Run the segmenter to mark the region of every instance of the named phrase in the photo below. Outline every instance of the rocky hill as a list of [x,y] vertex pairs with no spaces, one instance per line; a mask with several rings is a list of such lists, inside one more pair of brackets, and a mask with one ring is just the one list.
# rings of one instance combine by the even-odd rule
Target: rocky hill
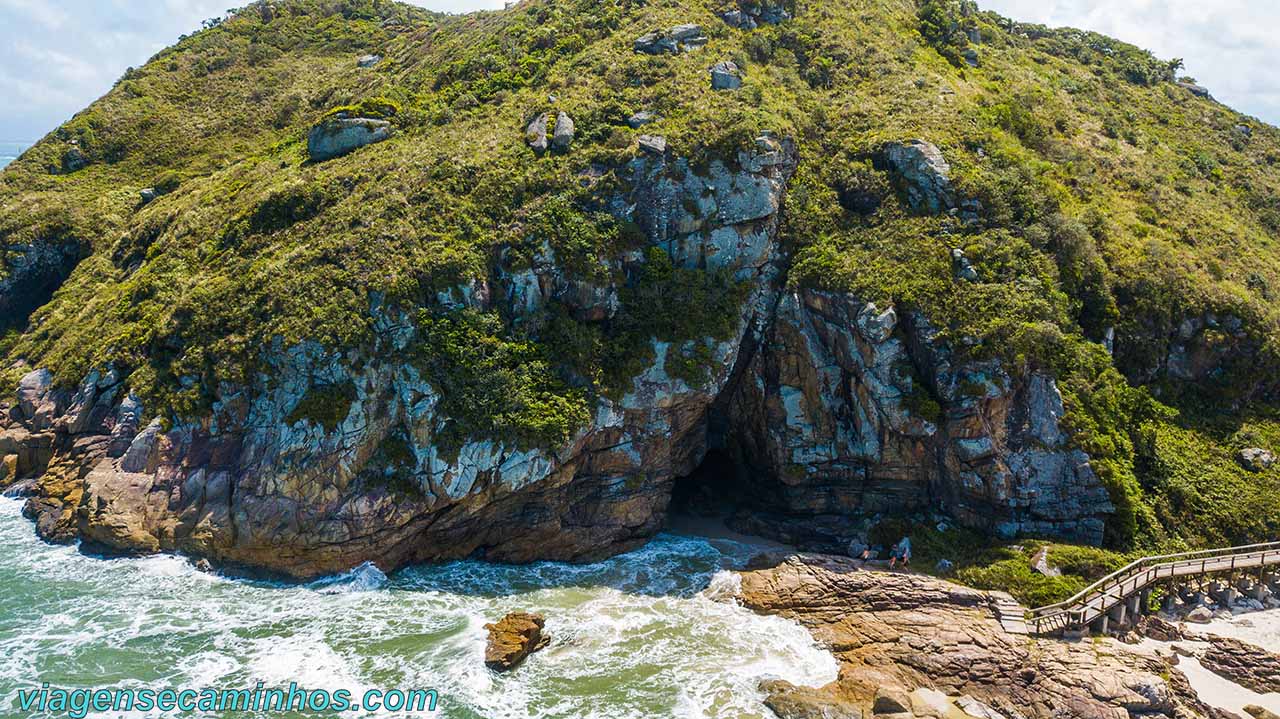
[[473,556],[505,561],[594,559],[637,545],[661,528],[675,484],[712,458],[733,476],[716,487],[743,507],[743,523],[777,536],[872,516],[944,516],[985,536],[1048,536],[1124,550],[1273,538],[1280,527],[1280,418],[1276,417],[1280,272],[1280,131],[1218,104],[1170,63],[1102,35],[1019,24],[964,3],[933,0],[528,0],[505,11],[453,17],[381,0],[270,0],[249,5],[160,53],[0,173],[0,380],[17,395],[0,420],[0,486],[19,482],[42,537],[124,552],[177,551],[302,577],[354,566]]

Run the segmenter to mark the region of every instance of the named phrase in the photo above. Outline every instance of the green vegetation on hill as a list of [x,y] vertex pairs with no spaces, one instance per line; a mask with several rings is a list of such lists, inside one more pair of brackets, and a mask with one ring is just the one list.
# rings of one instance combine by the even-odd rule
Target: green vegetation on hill
[[[5,386],[22,374],[14,359],[52,368],[62,384],[76,383],[92,368],[115,362],[153,414],[198,415],[223,383],[248,383],[262,368],[262,348],[310,339],[332,348],[372,345],[371,297],[419,316],[427,341],[413,357],[444,382],[462,432],[511,436],[532,444],[560,442],[588,417],[594,396],[614,396],[651,358],[653,338],[671,343],[666,366],[694,385],[710,359],[698,338],[725,334],[742,292],[727,278],[650,263],[643,281],[627,288],[618,320],[602,324],[560,315],[529,327],[497,315],[436,313],[435,296],[488,273],[496,261],[529,262],[545,239],[573,274],[590,279],[601,258],[634,248],[635,231],[600,212],[605,187],[582,188],[592,166],[616,166],[633,157],[639,133],[661,135],[696,167],[733,154],[764,131],[795,138],[802,159],[787,198],[784,228],[792,285],[843,290],[923,312],[957,351],[1004,358],[1014,372],[1044,367],[1058,375],[1078,443],[1090,453],[1118,508],[1107,542],[1124,550],[1257,540],[1280,532],[1280,470],[1248,473],[1233,458],[1246,445],[1280,449],[1280,419],[1264,407],[1280,376],[1280,250],[1280,132],[1172,83],[1178,64],[1092,33],[1017,24],[960,2],[900,0],[794,0],[791,21],[743,32],[716,17],[728,0],[529,0],[507,11],[453,17],[381,0],[280,0],[254,4],[164,50],[0,173],[0,280],[27,246],[73,243],[81,260],[46,305],[0,326]],[[982,203],[977,223],[912,214],[878,160],[884,143],[919,137],[943,149],[959,195]],[[307,129],[337,111],[392,119],[394,137],[327,163],[306,160]],[[1171,382],[1162,371],[1168,343],[1185,320],[1207,316],[1239,319],[1244,336],[1216,329],[1202,335],[1219,368],[1197,383]],[[529,118],[556,109],[571,113],[578,129],[572,152],[536,156],[523,141]],[[632,51],[637,35],[691,21],[702,25],[710,43],[687,54],[651,56]],[[724,58],[744,69],[741,91],[712,92],[706,70]],[[981,281],[956,281],[950,251],[962,248]],[[636,131],[625,120],[642,109],[662,118]],[[137,192],[149,186],[164,194],[143,206]],[[72,146],[88,165],[65,172]],[[305,412],[327,418],[323,392]],[[1119,349],[1114,360],[1102,346],[1112,329]],[[384,58],[370,69],[356,66],[365,53]]]

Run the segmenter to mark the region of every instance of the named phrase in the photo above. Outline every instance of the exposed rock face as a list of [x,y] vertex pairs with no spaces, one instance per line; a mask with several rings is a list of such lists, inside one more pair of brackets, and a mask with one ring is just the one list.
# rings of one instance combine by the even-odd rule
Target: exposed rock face
[[1009,536],[1024,532],[1066,536],[1093,543],[1101,540],[1105,517],[1113,508],[1085,453],[1072,449],[1059,423],[1064,410],[1054,381],[1041,373],[1016,381],[993,362],[961,362],[919,315],[900,318],[894,308],[880,308],[848,295],[806,291],[783,296],[772,328],[730,400],[726,415],[731,418],[735,448],[753,470],[739,479],[749,485],[757,510],[804,516],[890,512],[940,506],[963,523]]
[[357,62],[357,66],[361,68],[369,68],[374,66],[381,62],[382,57],[373,53],[368,55],[364,55],[358,58]]
[[548,149],[548,126],[550,118],[547,113],[541,113],[532,120],[526,128],[526,141],[529,145],[536,153],[540,154],[544,152]]
[[3,264],[3,270],[0,274],[0,332],[25,325],[27,319],[34,310],[47,302],[75,268],[81,259],[83,250],[81,243],[68,238],[49,238],[22,245],[9,245],[0,260]]
[[1270,451],[1259,448],[1247,448],[1240,451],[1237,458],[1240,464],[1247,469],[1254,472],[1261,472],[1265,471],[1273,466],[1275,462],[1274,454]]
[[770,680],[761,683],[760,689],[766,694],[765,705],[781,719],[862,719],[863,713],[858,705],[831,692],[808,687],[800,687],[782,680]]
[[575,134],[575,123],[568,114],[564,112],[559,112],[557,118],[552,141],[552,145],[555,149],[563,152],[569,149],[573,141]]
[[550,636],[544,633],[545,619],[541,615],[519,612],[509,614],[497,623],[484,625],[488,632],[488,639],[485,655],[485,664],[496,671],[508,671],[515,668],[531,654],[544,648],[550,643]]
[[695,24],[684,24],[673,27],[668,30],[651,32],[641,36],[634,41],[633,47],[636,52],[654,55],[663,54],[675,54],[696,49],[706,45],[708,39],[703,32],[701,27]]
[[[1110,504],[1096,476],[1059,426],[1062,400],[1048,376],[1013,377],[996,363],[965,360],[951,351],[922,317],[870,305],[850,295],[783,291],[785,259],[775,233],[797,150],[791,141],[765,134],[731,163],[713,160],[702,170],[669,153],[662,138],[645,137],[635,159],[615,170],[607,210],[641,230],[649,246],[614,258],[600,281],[572,277],[546,245],[529,263],[509,266],[500,258],[487,276],[440,295],[440,305],[499,311],[519,327],[535,324],[554,307],[597,322],[618,312],[620,283],[642,271],[649,251],[662,250],[678,268],[726,272],[745,287],[734,333],[726,339],[701,338],[677,347],[654,340],[655,358],[617,402],[602,398],[589,422],[561,446],[531,449],[505,439],[467,438],[459,447],[440,441],[449,423],[432,380],[405,357],[418,334],[412,318],[375,298],[371,310],[375,340],[371,349],[331,352],[314,343],[264,348],[262,376],[249,387],[219,386],[209,416],[147,424],[145,410],[112,372],[93,373],[77,388],[56,388],[47,372],[31,372],[0,429],[0,455],[14,455],[17,476],[39,478],[26,509],[42,537],[128,552],[174,551],[303,578],[343,570],[371,560],[387,570],[408,562],[480,556],[496,561],[593,560],[635,547],[661,529],[675,478],[691,475],[710,449],[726,450],[757,470],[739,481],[751,508],[819,525],[846,526],[859,513],[942,509],[965,524],[1011,535],[1022,531],[1099,541]],[[707,356],[707,380],[696,388],[666,370],[669,355],[693,348]],[[295,414],[305,400],[336,386],[349,389],[333,398],[331,423]]]
[[1262,694],[1280,692],[1280,656],[1250,644],[1235,639],[1210,635],[1199,637],[1209,642],[1210,646],[1200,658],[1202,665],[1211,671],[1237,684]]
[[790,19],[790,14],[782,4],[766,0],[762,2],[755,2],[751,0],[744,0],[737,3],[737,7],[721,13],[721,18],[730,26],[744,30],[754,30],[761,24],[777,24]]
[[985,594],[927,577],[858,571],[850,559],[809,555],[757,562],[758,569],[743,573],[739,600],[749,608],[798,620],[831,649],[841,664],[839,680],[819,690],[836,699],[866,707],[882,704],[888,709],[889,689],[911,692],[911,707],[921,706],[919,716],[929,716],[926,699],[937,695],[918,692],[922,688],[960,699],[954,703],[970,716],[982,716],[982,706],[1003,716],[1048,719],[1058,717],[1103,717],[1122,719],[1135,715],[1173,717],[1214,716],[1213,711],[1200,703],[1183,675],[1160,660],[1137,654],[1118,642],[1072,643],[1011,636],[1003,631]]
[[391,137],[393,131],[390,121],[364,118],[333,117],[318,124],[308,133],[308,152],[312,161],[319,162],[341,156],[367,145],[384,141]]
[[[708,408],[726,385],[742,348],[767,324],[781,278],[781,255],[774,235],[783,194],[797,157],[791,142],[762,137],[759,152],[743,152],[735,170],[716,160],[699,174],[683,159],[643,154],[617,171],[627,192],[612,200],[614,214],[635,224],[680,267],[723,270],[749,286],[734,338],[707,343],[712,371],[704,386],[693,387],[665,372],[665,356],[676,349],[655,341],[656,363],[633,380],[631,390],[616,403],[603,399],[592,420],[563,447],[533,450],[482,438],[449,450],[435,440],[447,418],[440,414],[438,392],[403,355],[417,330],[393,308],[374,305],[376,344],[367,358],[327,352],[315,344],[270,348],[263,354],[270,368],[258,387],[223,387],[210,417],[173,425],[139,427],[140,408],[87,386],[78,394],[51,388],[44,374],[34,378],[5,430],[29,457],[20,473],[41,476],[40,489],[28,506],[43,537],[60,540],[79,536],[91,544],[132,552],[173,551],[305,577],[347,569],[369,560],[387,569],[411,561],[483,556],[496,561],[591,560],[632,548],[661,529],[673,479],[693,471],[705,452]],[[618,289],[569,278],[549,250],[530,267],[515,270],[499,267],[490,279],[457,289],[446,301],[479,308],[500,307],[517,321],[543,314],[551,302],[581,313],[611,312]],[[335,427],[289,417],[314,387],[350,386]],[[390,484],[381,446],[399,437],[412,451]],[[618,259],[614,278],[637,271],[646,254],[642,250]]]
[[939,149],[933,144],[918,139],[900,143],[890,143],[884,148],[883,157],[890,170],[896,174],[904,185],[909,205],[918,212],[930,214],[940,214],[957,207],[956,196],[950,181],[950,166]]
[[733,61],[722,61],[713,66],[710,70],[712,90],[735,90],[740,88],[742,83],[741,71]]
[[1242,397],[1274,395],[1280,389],[1269,375],[1257,371],[1258,358],[1263,354],[1264,339],[1252,335],[1243,318],[1227,313],[1207,312],[1179,319],[1139,316],[1119,327],[1114,344],[1117,367],[1135,384],[1149,383],[1162,378],[1181,383],[1198,383],[1230,381],[1236,394]]

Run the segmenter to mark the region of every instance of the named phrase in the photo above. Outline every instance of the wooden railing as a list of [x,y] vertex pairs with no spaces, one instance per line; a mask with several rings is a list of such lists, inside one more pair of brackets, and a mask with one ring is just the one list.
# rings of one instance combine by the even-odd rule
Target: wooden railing
[[1067,600],[1027,612],[1027,625],[1032,633],[1047,634],[1070,628],[1086,626],[1116,606],[1160,581],[1173,578],[1202,575],[1275,565],[1280,565],[1280,542],[1268,543],[1184,553],[1144,557],[1095,582]]

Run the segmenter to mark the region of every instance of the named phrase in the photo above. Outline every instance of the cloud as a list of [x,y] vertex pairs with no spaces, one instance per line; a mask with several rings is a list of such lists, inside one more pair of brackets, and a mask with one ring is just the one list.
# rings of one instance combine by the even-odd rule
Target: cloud
[[1160,58],[1184,58],[1186,73],[1210,89],[1216,98],[1238,110],[1280,125],[1280,75],[1271,70],[1280,66],[1280,46],[1273,29],[1280,26],[1280,4],[1270,0],[1132,0],[1122,3],[1111,0],[979,0],[984,9],[994,10],[1013,19],[1055,26],[1069,26],[1100,32],[1150,50]]
[[[184,34],[198,28],[201,21],[247,0],[75,0],[0,0],[0,47],[8,48],[0,58],[0,140],[28,141],[36,139],[106,92],[129,66],[137,66]],[[1280,65],[1280,43],[1274,37],[1273,28],[1280,27],[1280,4],[1272,0],[1132,0],[1122,3],[1111,0],[980,0],[984,6],[1016,19],[1092,29],[1150,49],[1163,58],[1184,57],[1189,73],[1211,89],[1219,100],[1274,123],[1280,123],[1280,74],[1271,71]],[[414,0],[415,4],[437,11],[452,12],[502,8],[504,0]]]

